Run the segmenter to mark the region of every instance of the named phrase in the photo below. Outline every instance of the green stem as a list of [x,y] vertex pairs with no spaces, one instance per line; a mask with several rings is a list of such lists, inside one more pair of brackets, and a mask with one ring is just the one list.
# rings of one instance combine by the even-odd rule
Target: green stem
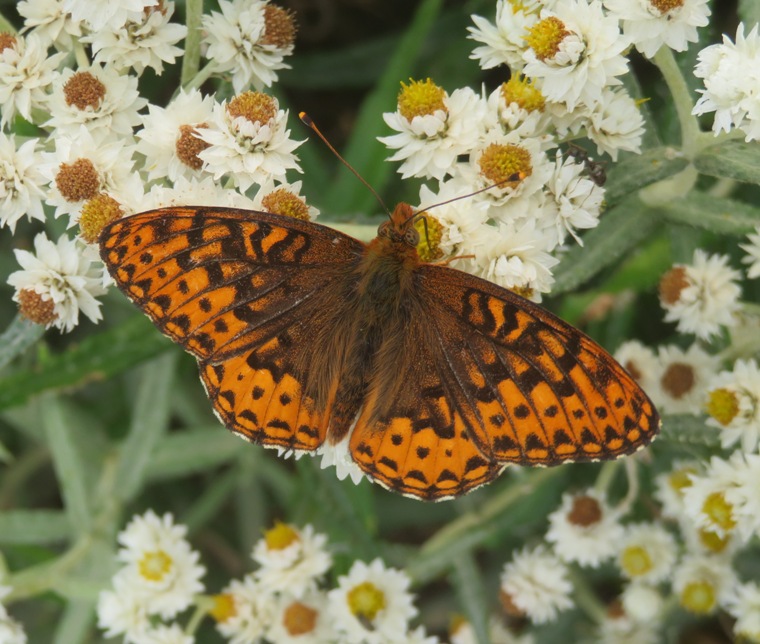
[[619,459],[618,460],[605,462],[600,470],[596,481],[594,485],[594,490],[599,493],[607,496],[609,488],[620,465]]
[[607,613],[605,607],[588,584],[586,578],[576,570],[569,568],[569,575],[574,586],[573,593],[573,597],[577,606],[586,613],[586,615],[597,623],[602,623],[606,617]]
[[670,48],[662,46],[655,55],[653,61],[658,67],[664,79],[670,90],[676,109],[680,125],[682,149],[687,158],[692,159],[697,149],[701,133],[697,119],[691,113],[694,105],[689,88]]
[[184,89],[187,90],[197,89],[217,71],[217,65],[215,61],[210,61],[191,78],[183,85]]
[[202,33],[201,28],[203,12],[203,0],[186,0],[186,17],[187,35],[185,41],[185,50],[183,58],[181,77],[181,86],[186,87],[198,73],[200,62],[200,49]]
[[0,337],[0,370],[4,367],[17,356],[41,338],[45,331],[45,327],[31,322],[18,313],[5,331]]

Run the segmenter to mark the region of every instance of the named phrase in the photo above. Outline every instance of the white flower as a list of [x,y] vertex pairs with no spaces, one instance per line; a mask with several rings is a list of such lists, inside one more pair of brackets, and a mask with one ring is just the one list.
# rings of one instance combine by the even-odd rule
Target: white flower
[[42,42],[60,51],[68,51],[72,49],[74,40],[82,35],[82,29],[80,23],[72,19],[70,15],[63,7],[64,0],[22,0],[16,4],[18,12],[24,19],[24,30],[29,30],[40,38]]
[[642,138],[645,131],[643,117],[634,99],[630,97],[624,89],[615,89],[605,88],[598,103],[592,108],[585,121],[586,133],[589,139],[595,143],[600,154],[608,153],[614,161],[617,161],[619,151],[626,151],[639,153]]
[[57,74],[53,82],[53,90],[49,100],[50,118],[44,125],[56,128],[56,136],[64,135],[72,137],[76,136],[83,124],[94,136],[101,135],[108,137],[115,135],[131,136],[134,127],[140,124],[142,118],[137,112],[147,104],[146,98],[140,97],[136,77],[125,74],[120,74],[112,67],[94,65],[88,68],[79,70],[68,68]]
[[[15,250],[16,259],[23,269],[9,275],[8,283],[17,290],[12,299],[22,305],[22,312],[25,303],[34,304],[47,309],[47,319],[33,320],[45,324],[46,328],[53,326],[64,332],[70,331],[78,324],[80,311],[93,322],[101,320],[100,303],[94,298],[105,292],[101,285],[102,277],[101,270],[92,265],[99,263],[97,252],[78,240],[71,240],[64,234],[54,243],[42,232],[34,238],[35,253],[23,250]],[[30,292],[37,294],[36,301],[29,303]]]
[[728,266],[729,257],[722,255],[709,255],[698,248],[694,253],[692,265],[677,264],[660,281],[660,301],[666,312],[665,321],[676,322],[678,330],[683,333],[693,333],[706,341],[719,332],[721,326],[733,326],[735,322],[734,314],[739,308],[738,299],[742,291],[736,282],[740,278],[740,274]]
[[[501,617],[494,616],[490,618],[488,625],[489,644],[536,644],[535,638],[531,633],[527,631],[520,635],[516,635],[507,630],[503,624]],[[457,619],[452,621],[449,637],[451,644],[477,644],[477,638],[471,623],[463,619]]]
[[717,427],[721,430],[721,444],[724,449],[739,443],[743,452],[756,452],[760,441],[760,371],[756,362],[751,359],[746,361],[737,359],[732,371],[723,371],[710,382],[706,406],[709,415],[708,424]]
[[626,524],[624,535],[618,546],[617,564],[626,578],[639,582],[650,583],[657,583],[667,578],[676,560],[676,542],[672,535],[660,525],[655,523]]
[[182,629],[177,623],[169,625],[161,624],[157,626],[149,628],[140,632],[138,636],[133,637],[135,644],[193,644],[195,640],[192,636],[184,633]]
[[538,19],[538,0],[528,0],[518,3],[511,0],[498,0],[496,6],[495,25],[479,15],[471,15],[476,27],[468,27],[469,38],[485,44],[475,48],[470,57],[478,61],[482,69],[489,69],[505,63],[513,73],[520,70],[524,64],[522,57],[525,47],[525,33]]
[[[0,603],[0,642],[3,644],[26,644],[27,640],[26,634],[22,626],[9,615],[4,605]],[[12,591],[10,587],[0,586],[0,600]]]
[[683,558],[676,567],[673,576],[672,585],[682,607],[693,613],[702,615],[714,612],[719,604],[723,603],[728,591],[736,585],[737,579],[730,565],[730,561],[722,557],[699,555],[690,555]]
[[760,226],[756,226],[753,233],[748,234],[748,239],[749,243],[738,245],[747,252],[747,256],[742,259],[743,263],[748,264],[747,277],[751,279],[760,277]]
[[402,571],[387,568],[379,558],[369,564],[359,561],[354,562],[347,575],[338,577],[338,586],[328,593],[329,604],[328,609],[333,621],[333,627],[341,634],[340,641],[346,644],[377,644],[400,641],[408,627],[408,621],[416,615],[417,611],[412,602],[412,596],[408,591],[410,580]]
[[[267,28],[274,6],[263,0],[219,0],[220,12],[212,11],[210,15],[204,15],[203,26],[206,33],[205,42],[209,45],[205,56],[216,64],[219,72],[232,72],[232,82],[235,92],[239,93],[251,85],[258,90],[271,86],[278,78],[276,71],[290,67],[284,62],[284,57],[292,53],[294,30],[291,19],[292,34],[279,35],[273,31],[269,33]],[[279,9],[278,17],[283,21],[290,18],[283,18],[284,10]]]
[[564,493],[560,507],[549,515],[549,529],[546,534],[546,540],[553,544],[554,552],[565,562],[576,562],[582,566],[598,567],[602,562],[612,557],[616,552],[617,544],[623,535],[623,528],[620,524],[618,513],[611,508],[601,494],[590,489],[578,494]]
[[675,345],[664,345],[658,348],[657,386],[652,388],[650,394],[655,405],[664,412],[676,414],[683,413],[699,414],[708,384],[715,374],[718,366],[718,358],[703,351],[697,343],[693,343],[686,351]]
[[623,342],[614,354],[614,357],[650,396],[657,385],[659,366],[657,358],[652,350],[636,340]]
[[269,179],[261,184],[259,189],[252,201],[252,206],[254,210],[281,214],[285,214],[310,221],[314,221],[320,213],[316,207],[306,203],[305,198],[300,195],[303,182],[297,181],[292,183],[286,182],[280,182]]
[[737,585],[732,591],[724,604],[725,609],[736,619],[733,628],[735,635],[755,642],[760,641],[760,587],[756,582],[752,581],[748,583]]
[[164,108],[150,103],[148,115],[142,118],[143,128],[136,133],[138,139],[137,150],[146,157],[145,167],[149,180],[165,177],[175,182],[180,176],[187,178],[197,177],[201,174],[202,162],[197,153],[209,146],[197,136],[197,127],[206,125],[212,120],[214,101],[211,95],[205,97],[197,90],[186,91],[180,88],[179,94]]
[[272,619],[272,625],[267,634],[267,640],[279,644],[326,644],[330,642],[337,641],[335,633],[327,611],[327,596],[320,592],[311,592],[300,598],[296,598],[290,595],[283,595],[278,598],[275,614]]
[[526,64],[523,70],[525,75],[538,81],[538,85],[547,100],[565,104],[570,111],[580,104],[590,107],[602,99],[602,90],[608,86],[621,84],[617,77],[628,71],[627,60],[623,54],[630,42],[621,35],[617,19],[605,15],[601,2],[597,0],[557,0],[552,9],[544,8],[541,12],[541,20],[529,28],[527,39],[528,46],[523,55]]
[[482,135],[486,106],[485,101],[469,88],[459,88],[448,95],[441,89],[440,107],[432,113],[416,114],[409,118],[404,115],[401,96],[398,111],[382,115],[386,124],[399,134],[377,138],[389,148],[397,150],[388,161],[404,161],[398,169],[403,178],[416,177],[443,179],[447,175],[453,175],[458,156],[469,153],[475,146]]
[[715,117],[712,129],[716,135],[723,131],[729,132],[732,127],[738,127],[744,131],[746,141],[757,140],[760,136],[760,102],[758,98],[760,91],[760,40],[757,23],[745,38],[744,33],[744,26],[741,22],[737,28],[736,43],[732,43],[728,36],[723,35],[723,43],[710,46],[700,51],[694,73],[699,78],[704,78],[705,90],[696,90],[702,94],[691,113],[698,115],[715,111]]
[[18,113],[28,121],[33,122],[32,109],[44,109],[47,103],[47,89],[51,84],[55,70],[66,53],[60,53],[47,56],[47,45],[36,34],[30,34],[25,38],[6,34],[0,47],[4,47],[0,52],[0,103],[2,114],[0,118],[0,127],[4,127],[13,121],[14,116]]
[[556,144],[553,136],[547,132],[550,124],[549,115],[545,112],[546,102],[541,93],[530,80],[514,74],[509,81],[496,88],[488,97],[486,101],[487,112],[485,116],[484,126],[487,131],[497,128],[506,133],[516,130],[522,138],[537,138],[548,143],[553,148]]
[[505,565],[500,578],[501,592],[505,594],[512,605],[527,616],[533,623],[538,624],[553,621],[561,611],[571,608],[573,604],[571,596],[574,587],[568,578],[568,570],[559,558],[548,552],[544,546],[538,546],[532,550],[525,548],[513,556],[513,560]]
[[656,621],[663,608],[663,596],[654,588],[644,583],[633,582],[626,585],[620,597],[620,601],[626,616],[638,623],[650,623]]
[[234,207],[249,210],[255,210],[253,202],[250,198],[233,189],[223,187],[209,175],[200,180],[194,179],[187,179],[181,176],[174,183],[173,187],[154,185],[149,192],[141,201],[141,211],[157,208],[176,206],[219,206]]
[[254,546],[252,557],[260,566],[253,576],[270,592],[286,592],[298,599],[308,591],[316,589],[316,584],[331,567],[332,559],[325,546],[327,540],[325,535],[315,534],[312,525],[307,525],[301,530],[278,521]]
[[698,42],[697,28],[706,26],[709,22],[710,8],[707,0],[683,0],[679,2],[665,3],[654,0],[604,0],[604,4],[611,15],[620,20],[626,37],[648,58],[652,58],[663,44],[676,51],[686,51],[689,42]]
[[63,0],[63,10],[71,14],[73,21],[86,23],[92,32],[96,32],[108,27],[112,29],[118,29],[131,19],[136,21],[145,9],[158,5],[161,0],[109,0],[105,2],[91,2],[91,0]]
[[204,162],[204,169],[211,172],[216,180],[228,174],[241,190],[245,191],[254,183],[262,183],[271,178],[283,179],[288,169],[300,169],[293,151],[303,142],[291,139],[287,124],[287,111],[279,110],[277,100],[260,93],[247,92],[232,100],[229,104],[216,104],[210,126],[197,128],[198,136],[210,146],[197,154]]
[[7,136],[0,131],[0,226],[8,226],[13,234],[17,222],[25,215],[30,219],[45,220],[43,205],[45,194],[42,188],[46,181],[39,171],[40,156],[36,148],[38,139],[27,140],[16,149],[16,140],[14,135]]
[[[363,470],[356,464],[349,450],[349,440],[345,439],[336,443],[329,441],[324,441],[323,443],[314,454],[321,457],[320,468],[323,469],[334,466],[336,477],[341,481],[349,478],[357,486],[365,477]],[[350,431],[347,435],[347,437],[351,435]]]
[[[400,644],[440,644],[439,638],[433,635],[428,635],[423,626],[418,626],[417,628],[405,634],[402,640],[400,640]],[[495,640],[491,639],[492,644],[498,644]]]
[[258,642],[268,632],[277,609],[276,598],[249,575],[240,580],[233,580],[222,592],[217,598],[231,599],[229,608],[220,616],[215,614],[217,618],[217,630],[233,644],[248,644]]
[[104,590],[100,592],[97,606],[98,626],[105,631],[106,637],[113,637],[124,634],[128,640],[135,640],[138,635],[148,628],[150,623],[146,604],[131,582],[122,575],[117,574],[112,580],[113,590]]
[[642,622],[632,619],[624,613],[619,614],[615,612],[606,616],[599,626],[599,630],[596,642],[600,644],[658,644],[662,641],[659,631],[659,622]]
[[681,519],[684,515],[684,490],[692,485],[691,475],[697,475],[702,471],[699,463],[695,461],[675,461],[672,465],[670,471],[658,475],[655,480],[656,487],[655,496],[662,505],[662,514],[664,518]]
[[174,12],[174,2],[163,1],[152,7],[148,7],[138,16],[136,21],[132,18],[119,28],[94,31],[81,40],[90,44],[95,55],[94,62],[119,70],[133,68],[139,76],[147,68],[152,68],[158,75],[162,73],[164,63],[174,64],[175,58],[182,55],[182,49],[174,45],[187,35],[187,26],[169,22]]
[[171,513],[160,518],[150,509],[145,515],[135,517],[119,535],[118,540],[121,546],[117,558],[126,565],[116,576],[126,579],[145,603],[148,614],[159,614],[164,618],[171,618],[192,604],[194,595],[203,591],[204,587],[200,580],[206,569],[198,563],[199,556],[185,539],[186,526],[174,524]]

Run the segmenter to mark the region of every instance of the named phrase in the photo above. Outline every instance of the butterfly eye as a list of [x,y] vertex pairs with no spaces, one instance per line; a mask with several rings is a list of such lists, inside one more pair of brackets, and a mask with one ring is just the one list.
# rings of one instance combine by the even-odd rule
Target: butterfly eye
[[378,237],[387,237],[389,236],[388,231],[390,223],[391,222],[384,221],[386,222],[381,223],[379,227],[378,228]]
[[413,226],[409,226],[404,233],[404,239],[405,243],[413,247],[417,246],[419,242],[419,234],[417,230]]

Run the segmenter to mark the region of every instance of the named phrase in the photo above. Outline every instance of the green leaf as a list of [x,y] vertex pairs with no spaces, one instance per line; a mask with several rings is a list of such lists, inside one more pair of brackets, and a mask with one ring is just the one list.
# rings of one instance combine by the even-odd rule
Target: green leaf
[[32,396],[48,390],[81,386],[90,381],[108,378],[159,354],[172,346],[171,342],[159,334],[145,317],[135,315],[119,326],[99,334],[91,336],[81,342],[31,368],[15,372],[0,380],[0,410],[24,403]]
[[174,353],[159,358],[144,366],[141,371],[142,378],[138,391],[128,435],[124,440],[120,449],[114,491],[123,500],[128,500],[138,493],[143,483],[150,457],[158,440],[167,430],[169,418],[170,395],[178,354]]
[[609,204],[617,204],[621,198],[646,186],[667,178],[676,174],[685,168],[689,164],[686,159],[677,155],[677,151],[672,148],[665,146],[648,150],[640,155],[626,157],[611,167],[607,174],[608,178],[606,185],[605,201]]
[[90,630],[95,621],[96,609],[94,601],[80,600],[68,601],[62,615],[58,620],[53,644],[71,644],[90,642]]
[[42,325],[35,324],[24,318],[18,314],[0,337],[0,370],[4,367],[12,360],[41,338],[44,333],[45,329]]
[[71,524],[66,514],[62,511],[44,510],[8,510],[0,513],[0,543],[7,544],[48,544],[67,540],[71,538],[72,534]]
[[552,288],[552,296],[575,289],[611,265],[651,235],[657,226],[657,220],[654,210],[645,206],[638,198],[631,198],[603,214],[598,226],[583,236],[584,246],[574,246],[563,256],[561,262],[555,269],[556,281]]
[[451,573],[452,585],[455,589],[460,603],[464,610],[473,629],[479,644],[486,644],[490,643],[488,611],[489,603],[486,599],[484,587],[477,564],[470,553],[462,553],[454,559]]
[[706,424],[706,417],[687,414],[663,416],[661,433],[664,439],[687,445],[720,448],[719,430]]
[[746,142],[739,140],[731,140],[703,149],[694,160],[694,165],[700,173],[711,176],[731,179],[742,182],[760,184],[760,146],[755,142]]
[[739,201],[695,192],[657,207],[669,221],[686,224],[713,232],[741,236],[752,230],[755,226],[760,225],[760,209]]
[[[738,7],[738,12],[740,19],[745,23],[745,35],[751,30],[753,25],[760,22],[760,4],[755,0],[739,0]],[[730,32],[731,39],[734,40],[735,32]]]
[[76,436],[58,398],[51,394],[46,394],[42,402],[42,421],[65,506],[71,528],[78,532],[83,532],[89,529],[91,522],[91,507],[85,472],[85,464],[76,441]]

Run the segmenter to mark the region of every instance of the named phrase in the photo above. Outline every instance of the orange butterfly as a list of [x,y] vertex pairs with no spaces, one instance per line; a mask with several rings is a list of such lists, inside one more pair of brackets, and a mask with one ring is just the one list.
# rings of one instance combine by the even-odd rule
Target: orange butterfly
[[647,395],[613,358],[590,338],[533,303],[478,277],[444,266],[420,262],[414,209],[402,202],[369,245],[325,226],[275,214],[218,207],[173,207],[146,212],[109,223],[100,236],[101,257],[120,289],[151,318],[158,328],[198,359],[202,381],[220,419],[232,431],[263,446],[314,452],[325,442],[347,441],[354,462],[372,479],[403,494],[433,501],[460,495],[495,478],[507,464],[544,465],[617,458],[649,444],[659,429],[659,417]]

